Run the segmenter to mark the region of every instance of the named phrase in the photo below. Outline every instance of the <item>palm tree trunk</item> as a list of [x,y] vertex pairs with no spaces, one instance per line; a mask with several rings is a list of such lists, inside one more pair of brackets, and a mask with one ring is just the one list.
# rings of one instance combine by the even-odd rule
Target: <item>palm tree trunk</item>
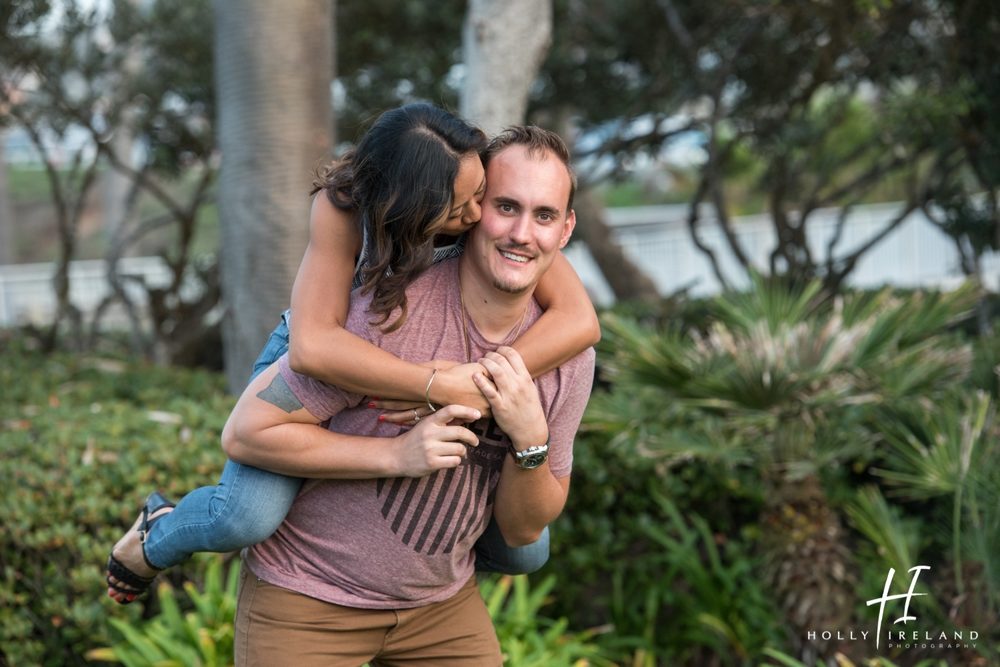
[[528,94],[550,46],[552,29],[552,0],[470,0],[463,30],[463,58],[466,69],[465,81],[461,93],[460,109],[463,116],[477,124],[489,134],[495,134],[507,126],[523,122],[527,108]]
[[787,626],[792,630],[790,638],[802,657],[810,663],[820,657],[831,658],[840,647],[836,643],[808,639],[809,630],[845,627],[857,602],[855,566],[840,517],[832,507],[818,477],[812,474],[795,480],[778,467],[765,477],[767,497],[759,523],[763,530],[762,548],[765,561],[765,574]]
[[655,284],[640,268],[625,255],[621,246],[617,243],[607,222],[604,207],[589,189],[581,189],[576,195],[574,207],[577,215],[577,224],[574,235],[586,244],[617,300],[622,301],[657,301],[660,296]]
[[214,0],[219,141],[222,157],[219,185],[219,211],[222,234],[220,261],[222,291],[226,306],[223,333],[226,374],[231,391],[239,393],[245,385],[251,365],[282,310],[288,306],[291,287],[308,238],[309,190],[314,170],[327,158],[330,145],[331,3],[324,0]]

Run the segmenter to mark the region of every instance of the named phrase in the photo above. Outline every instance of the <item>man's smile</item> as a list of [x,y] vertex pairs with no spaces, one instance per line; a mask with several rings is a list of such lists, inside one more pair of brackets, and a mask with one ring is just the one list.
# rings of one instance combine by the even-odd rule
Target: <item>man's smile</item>
[[509,260],[519,263],[527,263],[531,258],[530,256],[523,254],[519,254],[513,251],[504,249],[499,249],[500,255]]

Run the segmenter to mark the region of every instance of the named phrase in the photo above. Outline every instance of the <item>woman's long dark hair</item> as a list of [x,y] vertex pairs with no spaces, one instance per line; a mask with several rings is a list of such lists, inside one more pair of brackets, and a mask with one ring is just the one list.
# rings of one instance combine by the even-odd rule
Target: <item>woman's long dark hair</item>
[[401,308],[400,316],[385,329],[392,332],[406,319],[405,288],[418,274],[430,266],[433,258],[433,236],[428,227],[451,209],[454,186],[462,157],[479,153],[487,143],[482,131],[447,111],[426,103],[415,103],[384,112],[369,129],[353,149],[326,169],[314,186],[313,193],[323,189],[331,203],[342,210],[356,211],[368,235],[367,261],[362,274],[362,291],[374,293],[370,310],[376,315],[375,325],[384,325],[395,307]]

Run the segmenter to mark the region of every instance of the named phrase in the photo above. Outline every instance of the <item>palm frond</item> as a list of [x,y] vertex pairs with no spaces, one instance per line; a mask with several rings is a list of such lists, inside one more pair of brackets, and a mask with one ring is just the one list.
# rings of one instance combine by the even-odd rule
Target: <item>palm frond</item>
[[898,572],[905,572],[917,564],[918,546],[920,542],[919,523],[914,521],[905,521],[898,509],[889,505],[878,488],[874,486],[867,486],[857,491],[856,497],[846,505],[846,513],[854,527],[874,544],[877,553],[884,561],[887,566],[893,568]]
[[[719,452],[748,454],[764,465],[775,465],[792,474],[806,475],[850,456],[871,457],[864,447],[874,450],[871,422],[863,414],[911,400],[913,395],[933,395],[967,375],[971,362],[970,349],[945,331],[966,309],[969,291],[901,299],[888,290],[823,300],[818,283],[791,288],[756,277],[751,290],[719,296],[709,307],[718,317],[707,329],[658,331],[614,314],[604,316],[605,377],[613,383],[614,402],[593,401],[587,427],[605,428],[612,439],[616,428],[643,452],[670,457],[715,457]],[[725,420],[725,426],[698,427],[699,420]],[[900,482],[908,483],[907,470],[895,470]],[[796,438],[788,437],[793,424]]]
[[907,325],[901,332],[900,346],[909,347],[939,334],[943,331],[970,317],[979,299],[978,289],[974,282],[970,281],[963,284],[957,289],[950,292],[922,292],[912,295],[906,302],[910,315],[907,319]]
[[971,371],[972,353],[970,346],[962,344],[948,345],[944,339],[930,339],[917,346],[901,350],[893,355],[884,355],[881,360],[868,366],[865,370],[868,383],[882,394],[887,401],[934,394],[965,379]]
[[680,333],[671,331],[657,331],[633,321],[608,312],[601,317],[603,334],[601,348],[608,352],[602,365],[606,379],[612,381],[656,386],[667,389],[683,384],[691,378],[693,372],[690,346]]
[[902,497],[920,499],[955,493],[964,485],[971,468],[979,466],[989,446],[985,441],[991,437],[987,426],[992,422],[995,409],[989,396],[983,392],[977,392],[971,396],[963,395],[934,403],[922,402],[904,413],[899,413],[896,419],[882,419],[881,430],[895,455],[885,459],[884,466],[873,471],[898,489],[897,494]]
[[769,330],[774,331],[790,322],[804,321],[810,318],[821,305],[822,283],[816,279],[801,287],[792,287],[780,281],[770,280],[755,272],[751,277],[751,288],[744,291],[733,291],[722,294],[712,305],[712,311],[718,320],[733,331],[748,331],[759,323],[765,323]]

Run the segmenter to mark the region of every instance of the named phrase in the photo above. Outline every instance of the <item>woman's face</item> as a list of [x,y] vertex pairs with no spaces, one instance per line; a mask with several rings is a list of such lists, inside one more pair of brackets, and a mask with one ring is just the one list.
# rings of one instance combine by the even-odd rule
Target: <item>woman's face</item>
[[443,234],[453,236],[458,235],[468,230],[480,220],[481,214],[480,206],[486,189],[485,172],[478,154],[470,154],[461,159],[457,176],[455,181],[451,208],[429,228],[429,235]]

